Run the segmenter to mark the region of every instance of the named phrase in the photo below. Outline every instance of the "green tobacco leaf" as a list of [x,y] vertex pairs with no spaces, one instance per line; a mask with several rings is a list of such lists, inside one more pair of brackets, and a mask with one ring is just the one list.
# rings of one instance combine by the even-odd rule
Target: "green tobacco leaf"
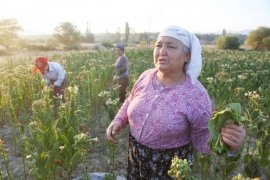
[[240,115],[241,113],[241,107],[240,103],[231,103],[226,106],[235,112],[235,113]]
[[238,126],[241,122],[241,107],[240,103],[229,103],[227,107],[231,109],[233,118],[231,119],[234,120],[234,124],[235,122]]
[[269,144],[270,140],[270,134],[269,134],[265,136],[263,142],[262,141],[262,146],[265,146],[265,148],[270,148],[270,142]]
[[216,121],[216,129],[219,133],[220,132],[222,127],[226,124],[226,122],[232,118],[232,114],[230,110],[226,108],[223,112],[222,110],[222,113],[218,114]]
[[239,124],[241,123],[241,105],[238,103],[229,103],[225,108],[225,109],[215,113],[208,123],[208,127],[210,135],[210,139],[209,143],[211,150],[219,155],[227,153],[227,152],[229,149],[229,148],[222,140],[220,132],[221,132],[221,128],[227,124],[227,123],[232,122],[238,125]]
[[218,138],[219,133],[215,130],[215,121],[213,120],[208,122],[208,127],[210,135],[212,138],[213,139],[217,140]]
[[74,140],[73,141],[74,136],[78,133],[73,127],[69,127],[67,135],[67,137],[69,141],[69,142],[73,142]]
[[75,152],[70,160],[71,167],[73,168],[78,164],[82,157],[82,155],[80,151],[79,150]]
[[49,161],[50,163],[54,163],[55,159],[57,159],[58,154],[59,154],[58,146],[56,143],[50,151],[48,151],[48,155]]

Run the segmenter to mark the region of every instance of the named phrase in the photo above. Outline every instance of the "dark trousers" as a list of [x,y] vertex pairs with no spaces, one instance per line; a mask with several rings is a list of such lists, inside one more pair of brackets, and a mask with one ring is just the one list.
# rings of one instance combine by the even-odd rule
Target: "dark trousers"
[[[68,85],[67,80],[67,78],[65,78],[60,87],[56,86],[54,86],[52,93],[53,100],[54,106],[54,113],[57,117],[58,107],[58,99],[61,97],[62,102],[65,102],[65,98],[64,96],[65,90]],[[50,82],[52,86],[53,85],[55,81],[51,80]]]
[[123,103],[125,101],[126,97],[126,90],[128,86],[129,82],[129,81],[128,77],[124,78],[120,78],[119,77],[118,82],[120,86],[119,91],[119,95],[120,103]]

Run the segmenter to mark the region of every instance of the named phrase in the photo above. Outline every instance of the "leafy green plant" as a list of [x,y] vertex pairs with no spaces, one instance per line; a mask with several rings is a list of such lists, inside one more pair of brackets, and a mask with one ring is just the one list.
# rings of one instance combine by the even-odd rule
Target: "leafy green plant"
[[228,104],[224,110],[217,112],[215,112],[213,118],[208,122],[208,126],[211,138],[210,139],[209,143],[212,151],[220,155],[228,152],[229,151],[229,147],[222,141],[221,134],[221,128],[227,124],[225,123],[234,123],[238,125],[241,123],[241,105],[238,103],[230,103],[232,104]]
[[226,178],[229,174],[237,165],[237,163],[240,158],[241,154],[239,151],[237,155],[232,156],[228,156],[228,154],[230,150],[228,146],[224,143],[221,137],[221,131],[222,127],[226,125],[228,123],[233,123],[238,125],[241,124],[241,107],[240,103],[231,103],[226,106],[224,110],[218,111],[214,113],[213,118],[208,122],[208,126],[210,134],[210,139],[209,144],[212,151],[213,152],[218,155],[217,158],[217,167],[220,167],[214,172],[221,172],[222,179],[226,179]]
[[48,90],[44,95],[44,99],[41,99],[33,103],[33,114],[32,121],[29,125],[30,138],[27,146],[28,158],[31,169],[31,174],[35,177],[44,179],[50,178],[54,179],[63,178],[70,178],[72,171],[81,160],[85,159],[86,152],[90,147],[89,143],[90,139],[80,133],[79,128],[83,111],[81,111],[78,102],[78,90],[76,86],[74,87],[68,87],[66,93],[66,102],[61,104],[58,109],[59,113],[59,117],[53,116],[53,111],[52,104]]
[[[12,179],[12,176],[9,166],[8,162],[9,164],[8,157],[8,148],[7,150],[4,146],[4,143],[2,139],[0,137],[0,157],[2,157],[4,161],[4,166],[5,164],[6,171],[8,175],[8,178],[11,179]],[[0,170],[0,177],[2,176],[2,172]]]
[[[101,97],[105,108],[108,114],[108,119],[106,123],[105,121],[106,126],[108,127],[109,124],[113,119],[117,113],[119,109],[119,105],[118,90],[119,87],[117,83],[115,83],[117,81],[114,81],[114,86],[110,87],[108,91],[104,91],[100,92],[98,96]],[[107,141],[107,145],[109,149],[110,168],[110,173],[104,178],[107,179],[116,179],[115,168],[115,159],[116,149],[116,145],[112,143]],[[116,80],[116,78],[113,79]]]
[[[99,140],[96,138],[91,138],[88,134],[82,133],[79,134],[74,136],[74,142],[73,146],[77,151],[76,157],[75,155],[74,157],[74,161],[77,161],[81,159],[82,157],[83,161],[85,170],[86,178],[87,179],[89,179],[88,172],[88,170],[86,160],[86,156],[90,149],[90,146],[93,141],[97,142]],[[76,166],[76,163],[75,164]]]

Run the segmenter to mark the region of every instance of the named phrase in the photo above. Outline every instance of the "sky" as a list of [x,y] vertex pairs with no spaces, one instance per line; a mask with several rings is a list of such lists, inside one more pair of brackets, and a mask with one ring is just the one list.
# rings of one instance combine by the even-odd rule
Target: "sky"
[[260,26],[270,27],[270,0],[0,0],[0,20],[10,18],[16,19],[18,23],[23,29],[22,34],[52,34],[55,28],[64,22],[68,21],[74,25],[84,34],[88,23],[91,33],[103,33],[107,32],[114,33],[120,30],[121,33],[124,33],[125,27],[127,21],[132,32],[157,32],[165,26],[170,25],[177,25],[196,33],[201,33],[220,32],[224,29],[228,31],[254,30]]

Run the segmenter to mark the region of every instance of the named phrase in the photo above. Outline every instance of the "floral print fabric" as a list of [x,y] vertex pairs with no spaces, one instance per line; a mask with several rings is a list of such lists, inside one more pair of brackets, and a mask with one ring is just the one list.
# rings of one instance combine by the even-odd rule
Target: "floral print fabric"
[[146,146],[142,145],[136,141],[132,135],[129,136],[128,161],[127,178],[129,180],[170,180],[172,179],[167,173],[170,168],[171,160],[176,156],[182,159],[186,159],[190,162],[193,162],[193,153],[191,144],[186,145],[182,147],[170,149],[164,149],[160,150],[147,148]]

